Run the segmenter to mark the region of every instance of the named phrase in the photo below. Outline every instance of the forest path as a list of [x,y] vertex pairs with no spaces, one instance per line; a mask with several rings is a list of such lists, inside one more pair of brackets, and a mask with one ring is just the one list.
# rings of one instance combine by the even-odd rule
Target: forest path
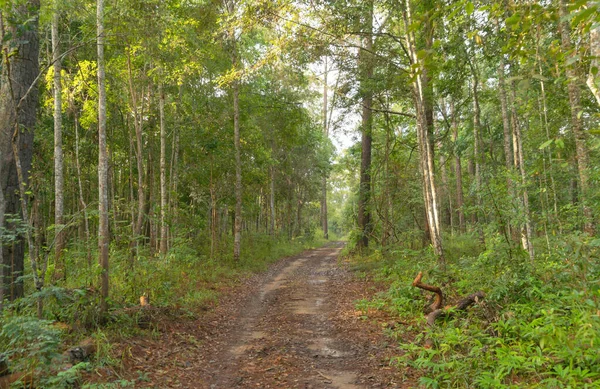
[[355,300],[372,296],[379,287],[368,280],[358,280],[337,264],[342,243],[332,243],[325,247],[304,252],[300,255],[284,259],[275,265],[267,272],[252,278],[227,296],[214,311],[191,323],[172,323],[161,330],[161,340],[132,342],[130,363],[124,363],[129,376],[139,375],[146,377],[146,382],[139,382],[138,387],[227,388],[387,388],[410,387],[407,375],[388,365],[390,357],[399,353],[382,334],[381,322],[363,320],[354,307]]

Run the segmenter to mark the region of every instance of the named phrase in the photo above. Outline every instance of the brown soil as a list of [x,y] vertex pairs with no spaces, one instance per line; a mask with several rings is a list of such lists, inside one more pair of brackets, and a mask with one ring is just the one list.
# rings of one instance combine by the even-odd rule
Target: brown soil
[[[137,382],[136,387],[169,388],[406,388],[416,386],[412,372],[389,366],[390,357],[401,353],[382,333],[383,320],[365,320],[363,314],[355,310],[355,300],[371,297],[380,288],[370,280],[359,280],[337,263],[341,244],[332,244],[328,247],[307,251],[300,255],[282,260],[265,273],[249,279],[239,287],[226,293],[217,307],[196,320],[182,320],[170,321],[162,325],[156,338],[129,339],[116,347],[123,359],[123,370],[118,376],[129,379],[145,377]],[[108,373],[105,369],[103,379],[109,380]]]

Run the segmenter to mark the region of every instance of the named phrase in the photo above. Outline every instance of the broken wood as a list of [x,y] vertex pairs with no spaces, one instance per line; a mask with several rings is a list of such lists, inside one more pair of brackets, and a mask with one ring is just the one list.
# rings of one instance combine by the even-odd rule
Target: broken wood
[[433,311],[427,315],[427,323],[429,326],[433,326],[437,318],[445,314],[447,315],[454,311],[463,311],[471,305],[477,302],[485,297],[484,291],[479,291],[462,299],[453,306],[448,306],[442,309],[437,309]]
[[[479,291],[469,295],[466,297],[460,300],[453,306],[447,306],[442,309],[443,295],[441,288],[425,284],[421,282],[423,275],[420,271],[412,283],[413,286],[435,293],[435,300],[430,306],[431,312],[427,314],[426,319],[428,327],[433,327],[437,318],[444,315],[448,316],[457,311],[465,311],[467,308],[485,297],[484,291]],[[429,348],[433,345],[433,341],[431,339],[427,339],[424,347]]]
[[439,310],[443,305],[443,295],[442,290],[438,287],[425,284],[421,282],[423,275],[420,271],[413,281],[412,285],[421,289],[429,291],[435,293],[435,299],[433,303],[429,307],[431,311]]

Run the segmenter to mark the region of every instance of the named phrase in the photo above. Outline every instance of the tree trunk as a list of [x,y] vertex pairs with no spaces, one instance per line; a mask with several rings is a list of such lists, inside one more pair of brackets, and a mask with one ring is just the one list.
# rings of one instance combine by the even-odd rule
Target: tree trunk
[[161,206],[160,211],[160,249],[159,251],[161,256],[165,256],[167,252],[167,227],[166,222],[167,200],[166,160],[166,137],[164,112],[165,98],[162,82],[159,87],[159,104],[160,126],[160,202]]
[[527,178],[525,169],[522,145],[522,138],[520,125],[518,119],[516,108],[516,92],[513,86],[512,91],[511,107],[512,111],[512,125],[513,145],[514,161],[515,167],[519,173],[521,178],[520,189],[520,194],[521,210],[524,221],[521,226],[521,238],[522,246],[528,253],[533,263],[535,255],[532,243],[532,231],[529,208],[529,201],[527,187]]
[[128,52],[127,60],[128,70],[129,85],[132,108],[134,115],[134,124],[136,135],[136,155],[138,175],[138,206],[137,219],[133,230],[134,234],[132,244],[132,257],[135,256],[133,252],[133,248],[137,249],[135,254],[139,254],[139,242],[142,232],[144,217],[145,203],[144,184],[143,180],[144,176],[143,155],[142,149],[143,111],[143,103],[140,108],[142,112],[138,112],[138,102],[137,95],[133,87],[133,80],[130,56],[130,53]]
[[477,222],[477,229],[481,243],[485,248],[485,237],[482,225],[484,219],[479,217],[483,214],[483,207],[481,194],[482,186],[481,164],[483,159],[481,149],[481,127],[479,97],[478,89],[479,85],[478,73],[475,65],[471,62],[471,68],[473,75],[473,126],[474,144],[475,174],[476,194],[477,210],[475,214]]
[[[414,33],[409,31],[407,35],[408,49],[411,63],[419,68],[420,72],[413,74],[413,94],[417,116],[417,134],[420,156],[420,165],[423,181],[424,202],[429,233],[434,252],[441,266],[445,268],[445,261],[438,213],[437,194],[434,173],[434,161],[432,137],[433,130],[432,99],[433,90],[430,84],[427,69],[420,61],[417,55],[417,48]],[[433,25],[429,19],[424,24],[425,50],[430,50],[432,45]],[[412,26],[410,0],[406,0],[405,17],[406,26]]]
[[109,235],[108,204],[108,161],[106,127],[107,122],[106,111],[105,66],[104,59],[104,25],[103,21],[104,15],[104,0],[97,0],[97,55],[98,99],[98,119],[99,153],[98,175],[99,183],[99,262],[101,269],[100,277],[101,289],[100,313],[104,315],[107,311],[107,301],[109,294],[109,247],[110,239]]
[[276,217],[275,202],[275,170],[274,166],[270,166],[270,213],[271,211],[270,220],[270,227],[269,232],[272,237],[275,232],[275,221]]
[[[12,36],[11,40],[3,44],[0,80],[0,155],[0,189],[3,193],[6,214],[18,215],[22,213],[19,191],[19,181],[12,141],[16,127],[19,131],[17,148],[23,174],[24,183],[28,184],[33,152],[33,131],[36,121],[36,114],[38,103],[38,92],[36,81],[39,71],[38,57],[39,51],[39,42],[37,34],[38,13],[40,4],[39,0],[30,0],[26,5],[15,6],[16,20],[29,20],[28,28],[20,28],[21,26],[6,24],[5,15],[0,14],[0,33],[4,36]],[[7,223],[3,226],[8,233],[18,235],[13,244],[2,247],[3,253],[2,257],[5,265],[4,279],[0,284],[5,288],[3,297],[13,299],[23,296],[23,283],[18,279],[23,275],[25,246],[23,233],[17,233],[16,223]],[[16,50],[19,55],[14,55]]]
[[595,28],[590,29],[590,54],[592,57],[591,63],[591,67],[588,75],[587,84],[590,90],[596,99],[597,102],[600,106],[600,75],[599,77],[600,69],[600,26],[596,26]]
[[358,243],[358,248],[368,248],[369,238],[372,229],[370,205],[371,201],[371,166],[372,132],[372,108],[373,94],[369,82],[373,75],[373,65],[370,53],[372,51],[373,39],[372,35],[373,25],[373,1],[369,0],[367,14],[365,17],[365,33],[362,44],[363,50],[359,50],[360,84],[362,99],[361,136],[361,158],[359,191],[358,208],[358,227],[360,231],[360,235]]
[[[233,86],[233,99],[234,121],[234,134],[235,156],[236,171],[235,172],[235,197],[236,201],[235,205],[234,240],[234,259],[236,262],[240,260],[241,240],[242,216],[242,182],[241,151],[240,136],[239,113],[239,85],[236,79]],[[237,67],[237,59],[234,53],[234,67]]]
[[460,153],[457,148],[458,132],[458,122],[457,113],[455,109],[454,101],[452,100],[450,104],[453,136],[452,135],[455,146],[454,154],[456,189],[456,207],[458,219],[459,230],[461,233],[465,233],[465,229],[464,202],[462,175],[462,165]]
[[86,246],[87,255],[88,267],[91,267],[92,263],[92,255],[90,243],[91,241],[91,235],[88,217],[87,209],[87,205],[84,198],[83,190],[81,169],[80,165],[79,148],[79,127],[78,116],[76,113],[74,118],[75,132],[75,149],[77,177],[79,192],[79,200],[82,210],[84,216],[84,220],[86,240],[85,244]]
[[[325,173],[322,178],[321,189],[321,224],[324,238],[328,240],[328,231],[327,198],[327,177]],[[328,79],[327,56],[325,56],[324,74],[323,107],[323,127],[325,136],[328,137],[329,133],[328,124],[328,108],[327,104],[328,94]]]
[[[580,200],[583,209],[584,223],[584,232],[593,235],[595,230],[593,219],[592,211],[588,203],[589,197],[589,157],[587,143],[587,134],[584,129],[580,114],[581,107],[580,100],[579,77],[575,68],[571,65],[565,65],[565,69],[568,85],[568,92],[571,111],[571,125],[575,140],[579,178]],[[565,56],[571,55],[571,44],[569,23],[565,0],[560,0],[561,36],[561,46]]]
[[60,17],[59,6],[59,1],[55,0],[51,26],[52,45],[54,66],[53,88],[54,100],[54,162],[55,184],[55,262],[56,270],[62,273],[64,278],[66,278],[66,270],[62,258],[62,254],[65,242],[63,214],[64,214],[64,196],[63,189],[64,185],[63,166],[62,129],[62,115],[61,60],[59,50],[60,43],[59,30],[59,21]]

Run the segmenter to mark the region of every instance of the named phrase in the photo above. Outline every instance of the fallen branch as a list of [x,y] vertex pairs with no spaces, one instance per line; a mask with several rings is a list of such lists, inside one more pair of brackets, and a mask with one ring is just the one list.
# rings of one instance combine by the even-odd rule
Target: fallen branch
[[445,314],[447,315],[454,311],[463,311],[471,305],[477,302],[485,297],[484,292],[479,291],[466,297],[461,300],[454,306],[449,306],[441,309],[437,309],[433,311],[427,315],[427,323],[429,326],[433,326],[437,318]]
[[425,284],[421,282],[423,275],[420,271],[412,283],[412,285],[421,289],[429,291],[435,293],[435,298],[434,302],[430,306],[430,310],[435,311],[442,308],[443,304],[443,295],[442,290],[438,287],[433,286]]
[[[460,300],[453,306],[447,306],[442,309],[443,299],[443,294],[441,288],[425,284],[421,282],[423,275],[420,271],[412,283],[413,286],[435,293],[435,300],[430,306],[431,312],[427,314],[426,319],[428,327],[433,327],[438,317],[443,316],[449,316],[458,311],[465,311],[467,308],[485,297],[484,291],[479,291],[469,295],[466,297]],[[425,343],[425,348],[430,348],[433,344],[432,340],[428,339]]]

